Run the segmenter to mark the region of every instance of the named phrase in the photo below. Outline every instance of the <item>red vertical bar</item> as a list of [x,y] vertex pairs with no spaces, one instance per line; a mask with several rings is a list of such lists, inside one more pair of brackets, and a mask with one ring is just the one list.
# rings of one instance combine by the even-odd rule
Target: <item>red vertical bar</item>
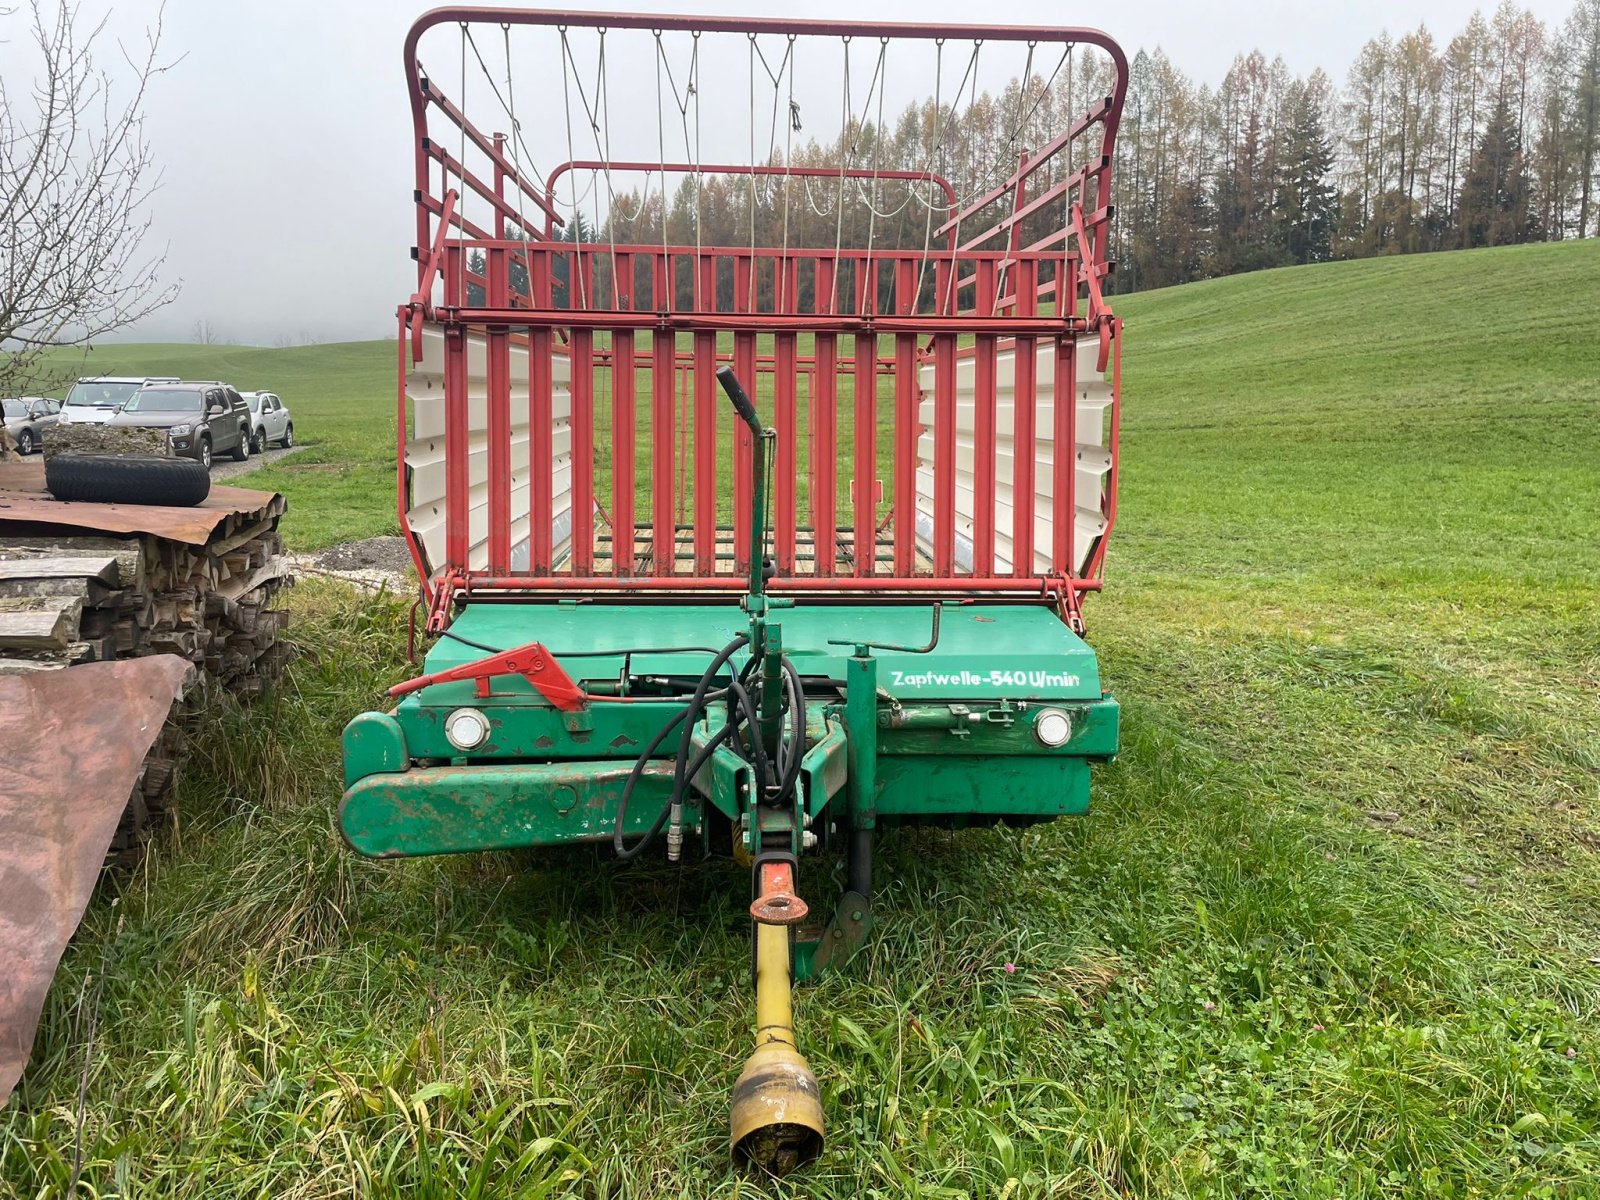
[[877,264],[870,256],[856,262],[857,298],[857,311],[863,315],[871,315],[877,312],[878,304],[877,285]]
[[636,273],[633,255],[624,253],[614,254],[614,268],[613,289],[616,307],[620,310],[632,310],[637,307],[636,284]]
[[993,574],[996,524],[997,394],[997,365],[996,337],[980,334],[975,339],[974,358],[974,492],[973,571],[975,575],[986,576]]
[[[741,573],[748,570],[751,511],[753,500],[751,492],[752,438],[748,428],[742,421],[734,421],[735,459],[735,495],[733,513],[734,540],[733,547],[736,570]],[[740,332],[734,335],[734,372],[753,397],[757,396],[756,334]],[[746,259],[739,259],[740,264],[748,263]]]
[[855,341],[854,428],[854,549],[855,572],[859,577],[874,574],[876,553],[876,390],[876,334],[857,334]]
[[[1013,573],[1019,576],[1034,575],[1034,534],[1037,379],[1037,339],[1030,337],[1018,337],[1015,344],[1013,406],[1014,424],[1013,511]],[[1019,316],[1034,316],[1037,308],[1036,262],[1026,261],[1014,265],[1016,310]]]
[[[529,456],[529,513],[532,575],[539,576],[549,575],[553,557],[552,534],[554,465],[554,428],[552,338],[549,325],[537,325],[529,327]],[[530,298],[533,308],[549,309],[551,280],[548,255],[535,254],[530,265]]]
[[956,392],[956,337],[952,334],[937,334],[934,341],[935,386],[934,451],[934,574],[941,578],[948,578],[954,575],[954,543],[957,397]]
[[[493,191],[496,199],[504,200],[505,171],[502,164],[505,160],[506,136],[503,132],[497,132],[492,135],[495,154],[493,166]],[[495,208],[494,227],[494,237],[503,241],[506,237],[506,227],[504,211],[498,204]],[[491,308],[499,305],[491,304]]]
[[709,254],[700,254],[697,259],[698,277],[695,305],[700,312],[717,312],[716,279],[716,258]]
[[[574,574],[581,577],[593,573],[594,530],[594,373],[593,332],[586,328],[573,328],[570,345],[572,412],[572,527]],[[571,279],[582,279],[577,274]]]
[[1054,509],[1052,558],[1055,573],[1068,578],[1078,575],[1075,548],[1076,504],[1076,427],[1075,338],[1068,336],[1056,338],[1054,358],[1053,405],[1053,499]]
[[[674,518],[674,396],[675,336],[671,331],[655,330],[652,335],[652,418],[651,423],[652,457],[651,485],[654,574],[664,576],[675,572],[676,532]],[[657,255],[657,261],[664,261],[664,256]]]
[[688,475],[691,456],[690,441],[692,430],[691,394],[693,387],[693,355],[691,351],[687,365],[678,366],[676,348],[674,354],[677,395],[677,438],[675,452],[676,485],[674,515],[675,528],[686,523],[686,508],[690,492]]
[[918,260],[914,258],[902,258],[895,261],[896,283],[895,288],[896,310],[899,315],[911,315],[915,310],[917,298],[916,293]]
[[695,572],[703,576],[714,574],[716,567],[717,500],[716,461],[717,422],[716,417],[716,333],[697,333],[694,337],[694,474],[693,482]]
[[[488,498],[488,569],[493,576],[510,574],[511,477],[510,335],[503,327],[486,331],[486,378]],[[508,303],[508,273],[505,249],[493,248],[487,254],[487,305],[493,308],[505,308]]]
[[636,538],[635,453],[636,431],[635,398],[635,351],[633,330],[618,329],[612,332],[613,362],[612,374],[613,444],[612,549],[614,574],[632,575]]
[[795,314],[799,309],[799,286],[798,271],[793,260],[786,254],[781,257],[780,266],[782,289],[777,293],[782,295],[781,309],[775,303],[775,310]]
[[893,507],[894,517],[893,533],[895,574],[903,579],[914,574],[917,506],[916,487],[916,466],[919,420],[920,391],[915,334],[903,333],[895,337],[895,442],[893,467],[894,489]]
[[671,285],[670,265],[668,257],[665,253],[651,255],[652,267],[652,300],[653,310],[659,313],[670,312],[674,306]]
[[779,574],[792,574],[794,570],[797,516],[796,439],[796,334],[780,332],[774,335],[774,376],[775,426],[777,437],[777,461],[774,468],[775,512],[773,516]]
[[[444,369],[446,558],[449,566],[463,570],[468,569],[470,514],[468,378],[466,331],[460,324],[450,323],[445,326],[445,358]],[[456,245],[446,247],[443,275],[446,305],[459,305],[463,298],[460,293],[462,250]]]
[[812,464],[810,488],[815,554],[815,572],[830,577],[834,572],[837,544],[837,336],[830,333],[817,333],[814,338],[816,367],[813,377],[812,444]]
[[820,314],[833,314],[836,310],[835,262],[831,259],[819,259],[816,264],[815,303],[815,311]]
[[[974,346],[974,490],[973,573],[982,577],[993,573],[996,523],[997,426],[998,422],[997,387],[997,339],[994,335],[978,334]],[[981,259],[976,263],[974,313],[980,316],[992,315],[995,296],[996,265],[992,259]]]

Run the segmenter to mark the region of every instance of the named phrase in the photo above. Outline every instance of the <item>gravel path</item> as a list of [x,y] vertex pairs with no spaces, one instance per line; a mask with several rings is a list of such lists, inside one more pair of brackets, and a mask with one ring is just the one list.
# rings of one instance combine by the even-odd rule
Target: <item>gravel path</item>
[[415,593],[416,578],[409,550],[403,538],[396,536],[384,536],[338,545],[316,553],[289,556],[292,568],[299,574],[323,575],[344,580],[370,591],[386,588],[391,592],[403,595]]
[[277,448],[269,448],[262,453],[253,455],[245,462],[235,462],[230,459],[224,458],[214,461],[211,473],[213,480],[227,479],[254,471],[268,464],[299,451],[303,446],[295,446],[287,449]]

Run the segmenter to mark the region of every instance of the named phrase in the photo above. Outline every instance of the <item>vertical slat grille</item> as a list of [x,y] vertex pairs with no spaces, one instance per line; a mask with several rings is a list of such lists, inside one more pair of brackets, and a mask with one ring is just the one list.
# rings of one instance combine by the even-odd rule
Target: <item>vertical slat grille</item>
[[[863,128],[853,128],[847,162],[806,166],[788,141],[742,164],[618,157],[600,128],[582,130],[602,158],[561,162],[543,176],[522,160],[542,111],[509,134],[487,134],[431,80],[411,78],[418,135],[418,290],[401,313],[411,352],[401,413],[408,531],[431,580],[477,589],[693,592],[742,588],[748,567],[753,456],[768,453],[774,588],[841,594],[860,591],[1071,596],[1097,583],[1104,537],[1114,516],[1119,326],[1104,300],[1112,150],[1127,72],[1120,50],[1094,31],[919,26],[506,13],[507,64],[512,29],[571,39],[575,30],[650,37],[670,69],[664,34],[826,39],[885,48],[903,38],[929,51],[961,42],[1036,50],[1093,45],[1110,57],[1107,91],[1056,132],[1037,137],[999,180],[953,186],[939,146],[920,169],[867,167]],[[756,445],[728,411],[714,374],[729,363],[751,393],[776,443]],[[749,227],[731,238],[702,223],[704,197],[718,187],[749,209]],[[617,174],[645,175],[648,204],[626,212]],[[612,209],[585,227],[577,179]],[[685,122],[711,78],[674,100]],[[655,238],[629,237],[623,219],[655,221]],[[833,224],[790,213],[794,195]],[[845,203],[862,205],[864,224],[844,220]],[[834,188],[826,213],[810,189]],[[902,189],[898,203],[880,192],[888,180]],[[758,223],[781,200],[784,220]]]

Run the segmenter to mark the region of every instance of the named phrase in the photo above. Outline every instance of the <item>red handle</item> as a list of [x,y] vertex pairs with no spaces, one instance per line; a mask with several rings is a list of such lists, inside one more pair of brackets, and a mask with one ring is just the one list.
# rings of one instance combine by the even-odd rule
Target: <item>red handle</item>
[[570,712],[582,709],[588,697],[540,643],[535,642],[467,664],[405,681],[389,689],[390,697],[399,697],[435,684],[471,680],[476,682],[476,696],[486,699],[490,694],[489,682],[492,678],[509,675],[522,675],[538,693],[559,710]]

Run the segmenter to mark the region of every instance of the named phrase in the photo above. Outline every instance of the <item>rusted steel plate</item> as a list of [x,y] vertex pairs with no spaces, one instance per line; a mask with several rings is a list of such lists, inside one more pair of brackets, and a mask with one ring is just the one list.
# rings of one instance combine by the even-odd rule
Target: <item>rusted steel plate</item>
[[28,1058],[40,1013],[59,960],[86,907],[144,758],[162,728],[192,666],[173,654],[89,664],[46,673],[0,678],[0,745],[7,747],[0,797],[0,1106],[7,1101]]
[[45,489],[43,464],[0,462],[0,533],[11,523],[41,524],[124,534],[149,534],[198,546],[204,545],[228,514],[256,512],[271,505],[276,493],[249,489],[213,486],[205,502],[190,508],[57,501]]

